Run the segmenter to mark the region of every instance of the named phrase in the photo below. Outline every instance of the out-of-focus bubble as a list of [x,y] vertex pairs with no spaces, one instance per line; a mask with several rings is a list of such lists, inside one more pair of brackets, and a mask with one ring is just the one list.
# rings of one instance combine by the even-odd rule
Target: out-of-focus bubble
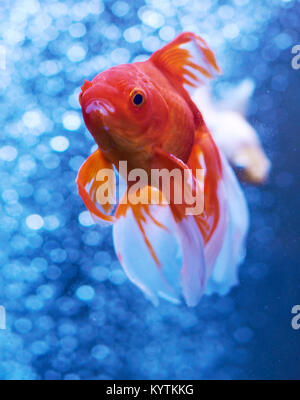
[[18,332],[19,332],[22,334],[26,334],[31,331],[32,327],[32,323],[30,319],[26,318],[20,318],[16,320],[15,325],[16,328]]
[[16,148],[12,146],[4,146],[0,148],[0,158],[1,160],[10,162],[16,159],[18,152]]
[[21,32],[17,30],[11,29],[7,29],[3,34],[3,38],[8,45],[10,45],[14,46],[24,41],[24,33]]
[[108,279],[110,275],[110,272],[108,268],[101,266],[96,266],[98,267],[94,267],[91,271],[91,276],[97,281],[102,282]]
[[60,342],[65,352],[66,351],[71,352],[75,350],[76,349],[78,345],[78,341],[75,337],[71,336],[64,336],[61,340]]
[[21,173],[22,173],[25,175],[29,175],[33,173],[36,169],[36,163],[34,159],[30,156],[28,155],[24,155],[19,158],[18,166]]
[[16,203],[18,200],[18,194],[15,190],[9,189],[4,191],[3,190],[2,196],[3,200],[7,203]]
[[127,278],[125,274],[122,269],[120,269],[118,270],[112,271],[111,275],[110,276],[110,281],[116,285],[120,285],[127,281]]
[[41,298],[46,300],[51,299],[54,295],[55,291],[53,287],[54,286],[47,285],[43,285],[38,288],[37,293]]
[[83,1],[74,4],[71,11],[72,12],[72,16],[75,21],[79,21],[83,19],[88,15],[89,11],[88,7],[86,7],[84,2]]
[[47,261],[43,258],[39,257],[35,257],[37,258],[32,259],[31,263],[31,267],[36,269],[40,272],[44,272],[46,270],[47,266]]
[[121,32],[119,28],[115,25],[111,24],[105,28],[103,32],[104,35],[107,39],[112,40],[118,40],[121,36]]
[[111,254],[106,251],[98,251],[94,256],[94,263],[96,264],[107,265],[111,264],[112,260]]
[[144,24],[149,26],[155,29],[159,28],[164,25],[165,20],[164,19],[163,15],[151,9],[146,7],[139,8],[138,15]]
[[49,95],[54,96],[58,95],[64,88],[65,87],[63,79],[58,77],[58,78],[47,79],[46,86],[45,88],[43,84],[43,87],[42,91],[44,91],[45,90]]
[[114,50],[113,50],[111,54],[111,58],[113,63],[118,64],[123,64],[128,62],[130,57],[130,55],[129,51],[125,48],[118,48]]
[[67,150],[70,144],[68,139],[64,136],[57,136],[53,138],[52,138],[50,142],[52,149],[58,152],[63,152]]
[[103,345],[98,345],[92,348],[91,355],[98,360],[102,360],[106,358],[109,354],[110,353],[110,349],[107,346]]
[[82,23],[73,23],[69,28],[69,32],[71,36],[75,38],[79,38],[83,37],[86,33],[86,28],[84,24]]
[[23,121],[24,125],[30,129],[33,128],[38,128],[42,123],[41,111],[34,110],[32,111],[27,111],[23,116]]
[[90,286],[86,285],[83,285],[78,288],[76,292],[76,296],[79,297],[77,298],[83,301],[90,301],[94,298],[95,294],[95,293],[94,289]]
[[63,116],[63,123],[64,127],[68,130],[73,131],[78,130],[81,125],[81,118],[80,118],[78,113],[74,111],[67,111]]
[[122,17],[123,17],[128,13],[129,9],[130,8],[128,3],[124,1],[117,1],[115,2],[114,2],[111,8],[113,13],[117,16],[121,18]]
[[85,160],[82,156],[75,156],[70,159],[69,164],[70,167],[73,171],[78,172],[79,169]]
[[247,51],[253,51],[257,48],[258,44],[258,40],[255,36],[250,34],[251,35],[243,36],[242,35],[241,41],[242,49],[246,50]]
[[218,11],[218,15],[223,19],[227,20],[231,20],[235,14],[234,9],[232,6],[226,5],[222,5],[224,6],[219,7]]
[[67,54],[68,57],[71,62],[79,62],[83,60],[86,56],[86,50],[82,45],[78,44],[74,44],[68,49]]
[[145,38],[142,43],[143,45],[143,47],[146,51],[153,52],[157,50],[161,47],[161,43],[159,39],[155,36],[149,36]]
[[46,168],[51,170],[56,168],[59,166],[60,162],[60,160],[58,156],[54,154],[50,154],[45,156],[44,155],[43,160],[42,160]]
[[33,342],[31,347],[33,354],[38,355],[42,355],[46,353],[49,349],[49,348],[48,344],[44,341],[36,341],[34,342]]
[[43,219],[40,215],[36,214],[31,214],[33,215],[29,215],[26,219],[26,223],[29,228],[33,230],[38,230],[42,228],[44,224],[44,220]]
[[61,272],[60,268],[54,265],[50,265],[46,271],[46,275],[48,279],[55,280],[59,278],[61,274]]
[[79,219],[79,223],[84,226],[87,227],[94,225],[94,222],[89,212],[88,211],[84,211],[80,213],[78,219]]
[[286,89],[288,85],[288,81],[286,75],[284,74],[275,74],[272,78],[272,88],[275,90],[280,92],[284,92]]
[[40,316],[36,322],[36,326],[40,328],[41,330],[46,331],[51,330],[55,325],[53,320],[51,317],[44,315]]
[[52,261],[56,263],[62,263],[66,260],[67,256],[67,254],[65,250],[60,248],[56,248],[52,250],[51,250],[49,255]]
[[73,93],[69,96],[69,103],[72,108],[80,108],[79,97],[81,90],[81,88],[76,88]]
[[227,24],[223,29],[223,33],[225,38],[229,39],[233,39],[237,37],[239,34],[239,29],[237,25],[235,24]]
[[51,76],[58,74],[61,70],[62,66],[60,65],[62,64],[57,61],[53,60],[47,60],[43,62],[42,62],[39,68],[40,73],[48,77]]
[[25,299],[25,304],[26,308],[33,311],[37,311],[42,309],[44,305],[43,301],[37,296],[33,295],[29,296]]
[[170,41],[174,39],[176,34],[175,29],[171,26],[165,25],[167,26],[163,26],[159,31],[159,35],[162,40],[166,41]]
[[140,40],[141,40],[142,35],[140,29],[136,27],[131,27],[127,29],[126,29],[123,34],[126,41],[130,43],[134,43]]
[[73,335],[75,335],[77,330],[76,326],[73,322],[69,320],[66,320],[60,324],[58,328],[58,331],[61,337],[68,335],[68,336]]
[[54,215],[52,215],[44,217],[44,227],[46,230],[51,231],[55,230],[60,226],[60,222],[58,218]]
[[276,44],[279,49],[283,50],[291,46],[292,44],[292,39],[289,34],[288,34],[285,32],[281,32],[281,33],[277,35],[274,39],[274,40]]
[[100,245],[101,240],[102,236],[100,233],[91,231],[89,231],[85,233],[83,237],[83,240],[86,245],[92,246],[96,246]]

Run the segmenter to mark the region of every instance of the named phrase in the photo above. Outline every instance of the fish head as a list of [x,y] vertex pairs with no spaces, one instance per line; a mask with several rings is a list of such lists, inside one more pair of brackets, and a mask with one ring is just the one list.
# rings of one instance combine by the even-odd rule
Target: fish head
[[129,158],[138,152],[142,154],[155,141],[155,137],[159,137],[168,117],[168,109],[165,100],[151,81],[151,79],[140,71],[132,63],[111,68],[97,75],[91,82],[86,81],[82,87],[80,98],[83,116],[86,126],[105,155],[114,162],[116,159]]

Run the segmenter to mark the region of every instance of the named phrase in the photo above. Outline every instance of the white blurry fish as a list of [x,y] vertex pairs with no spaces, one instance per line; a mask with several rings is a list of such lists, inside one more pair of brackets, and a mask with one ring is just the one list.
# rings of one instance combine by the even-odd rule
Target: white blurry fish
[[260,140],[256,131],[249,123],[246,119],[245,115],[250,97],[253,93],[255,86],[252,80],[246,78],[237,86],[227,91],[226,97],[220,101],[215,101],[212,97],[210,86],[206,85],[200,86],[194,93],[193,100],[201,111],[205,121],[213,137],[217,144],[222,150],[229,161],[235,167],[242,168],[246,180],[251,183],[262,183],[267,179],[270,170],[271,164],[262,147]]

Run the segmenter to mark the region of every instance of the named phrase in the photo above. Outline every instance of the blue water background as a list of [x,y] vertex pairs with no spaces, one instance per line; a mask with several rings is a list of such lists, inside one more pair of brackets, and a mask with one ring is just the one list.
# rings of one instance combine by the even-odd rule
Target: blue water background
[[[0,304],[6,307],[8,329],[0,331],[0,379],[275,379],[300,378],[300,332],[291,328],[291,306],[300,303],[299,234],[299,203],[300,71],[291,68],[291,46],[300,43],[300,2],[295,0],[169,1],[102,1],[0,0],[0,45],[6,49],[5,68],[0,69],[1,138],[0,147]],[[191,309],[162,302],[156,309],[125,276],[114,253],[110,228],[93,226],[75,187],[76,171],[95,145],[82,122],[78,99],[79,89],[84,80],[113,65],[143,59],[185,29],[202,35],[214,49],[224,74],[215,85],[215,93],[221,96],[229,86],[251,76],[257,86],[249,107],[248,118],[259,133],[273,167],[269,182],[263,187],[244,186],[251,213],[251,225],[247,248],[247,258],[240,270],[240,284],[224,297],[204,297],[197,307]]]

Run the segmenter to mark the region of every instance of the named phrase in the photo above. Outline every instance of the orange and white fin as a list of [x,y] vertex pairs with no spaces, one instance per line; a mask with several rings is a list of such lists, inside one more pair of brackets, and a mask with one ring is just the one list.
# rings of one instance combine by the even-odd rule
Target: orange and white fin
[[105,159],[100,150],[98,149],[93,153],[91,154],[81,167],[78,173],[76,181],[79,193],[84,203],[90,212],[93,218],[98,222],[98,220],[109,222],[114,222],[114,218],[111,214],[114,208],[114,204],[116,204],[115,181],[115,174],[112,163]]
[[238,268],[245,255],[245,242],[248,230],[249,220],[247,204],[239,184],[231,168],[226,159],[216,146],[209,132],[200,129],[195,132],[195,143],[188,164],[193,170],[200,167],[205,169],[205,188],[204,193],[205,203],[203,215],[195,217],[202,234],[204,245],[204,254],[207,273],[207,285],[205,293],[208,294],[217,293],[223,295],[227,293],[238,281]]
[[182,220],[186,215],[194,215],[203,213],[204,201],[204,170],[198,170],[199,173],[197,177],[193,173],[193,172],[184,162],[173,155],[160,148],[156,147],[153,150],[154,154],[152,168],[157,168],[162,171],[168,171],[172,177],[170,180],[170,193],[164,193],[164,188],[160,186],[158,187],[163,193],[165,198],[167,197],[175,218],[178,221]]
[[216,73],[220,73],[220,69],[217,63],[213,52],[202,38],[190,32],[184,32],[179,35],[172,41],[156,52],[149,58],[169,79],[175,86],[180,86],[190,92],[190,89],[198,87],[203,81],[213,77]]
[[232,287],[238,283],[238,268],[244,259],[246,252],[246,237],[248,232],[249,222],[249,215],[246,201],[238,181],[232,169],[228,163],[225,157],[221,154],[223,173],[222,187],[220,189],[220,195],[226,203],[226,211],[225,215],[226,221],[226,230],[222,245],[212,269],[211,275],[207,285],[206,294],[216,293],[223,295],[227,294]]
[[125,272],[130,280],[143,291],[146,296],[157,306],[160,298],[176,303],[180,302],[182,295],[189,306],[195,306],[203,293],[205,280],[205,268],[203,252],[203,245],[193,218],[190,216],[178,223],[176,222],[169,206],[164,204],[144,205],[129,205],[120,204],[116,212],[117,221],[113,226],[114,247]]
[[[204,291],[206,280],[206,268],[204,258],[204,248],[201,235],[193,215],[186,215],[181,212],[185,209],[180,207],[174,210],[173,204],[167,204],[168,201],[161,191],[157,197],[158,188],[149,186],[142,189],[149,200],[151,195],[158,201],[151,204],[131,204],[127,192],[116,210],[116,221],[113,227],[114,244],[117,255],[129,279],[141,289],[154,304],[158,304],[159,298],[163,298],[175,303],[179,303],[181,295],[189,306],[196,306]],[[166,167],[172,156],[170,156],[162,167]]]
[[195,144],[189,162],[189,166],[194,169],[200,166],[204,167],[206,171],[205,176],[205,219],[198,218],[198,222],[200,227],[207,225],[209,236],[204,230],[203,235],[204,239],[204,252],[208,278],[206,294],[217,293],[222,295],[227,293],[238,281],[238,268],[245,255],[245,242],[248,230],[249,220],[247,204],[239,184],[230,166],[220,150],[218,150],[208,132],[196,131]]
[[210,86],[204,85],[198,88],[194,93],[193,100],[198,107],[217,145],[224,153],[226,157],[233,166],[238,169],[238,177],[250,183],[257,184],[265,183],[268,177],[271,167],[271,163],[264,150],[257,131],[250,125],[245,116],[248,101],[254,89],[254,84],[250,79],[246,79],[237,86],[228,90],[224,99],[218,102],[213,100]]
[[[204,185],[205,171],[200,166],[197,171],[191,170],[186,164],[173,155],[166,152],[160,148],[154,148],[154,161],[155,165],[162,169],[170,171],[180,171],[183,177],[182,184],[173,179],[173,187],[171,186],[170,207],[173,217],[176,222],[176,231],[180,241],[182,252],[182,261],[181,282],[184,299],[189,306],[193,306],[197,304],[204,291],[208,275],[208,270],[205,258],[205,246],[203,236],[198,222],[203,212],[204,206],[204,195],[205,190]],[[176,197],[176,192],[183,192],[182,201],[178,203]]]

